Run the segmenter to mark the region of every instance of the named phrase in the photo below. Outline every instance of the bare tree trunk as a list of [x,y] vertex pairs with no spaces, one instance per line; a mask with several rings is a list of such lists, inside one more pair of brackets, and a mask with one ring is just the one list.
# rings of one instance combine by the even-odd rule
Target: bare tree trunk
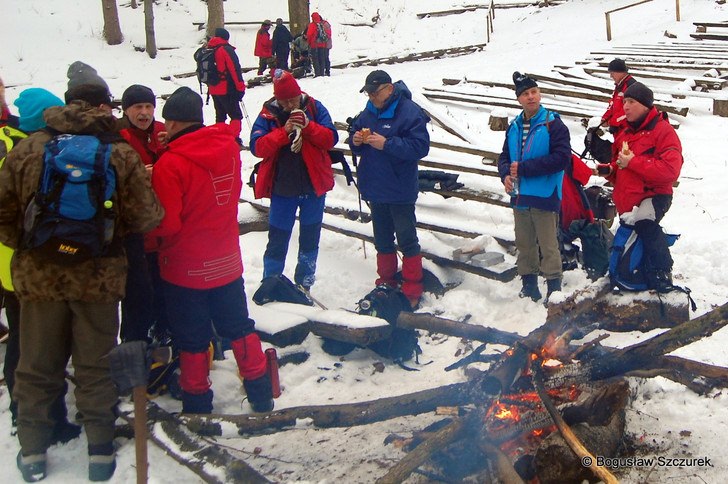
[[215,29],[224,27],[225,20],[224,17],[224,7],[223,0],[208,0],[208,16],[206,24],[207,28],[206,32],[208,37],[213,37]]
[[289,27],[293,36],[296,36],[305,30],[310,22],[309,11],[309,0],[288,0],[289,22]]
[[123,42],[123,35],[121,31],[117,7],[116,0],[102,0],[104,24],[103,31],[104,38],[109,45],[117,45]]
[[153,4],[154,4],[153,0],[145,0],[144,3],[145,30],[146,36],[146,50],[150,58],[155,59],[157,54],[157,49],[155,35],[154,23]]

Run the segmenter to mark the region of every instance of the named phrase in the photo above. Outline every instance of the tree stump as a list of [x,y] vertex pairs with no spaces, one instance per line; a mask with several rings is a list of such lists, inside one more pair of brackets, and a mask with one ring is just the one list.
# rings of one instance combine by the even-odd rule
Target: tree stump
[[491,115],[489,119],[489,126],[492,131],[506,131],[508,126],[508,120],[507,116],[497,116]]
[[728,117],[728,100],[724,99],[713,99],[713,110],[714,114],[723,117]]

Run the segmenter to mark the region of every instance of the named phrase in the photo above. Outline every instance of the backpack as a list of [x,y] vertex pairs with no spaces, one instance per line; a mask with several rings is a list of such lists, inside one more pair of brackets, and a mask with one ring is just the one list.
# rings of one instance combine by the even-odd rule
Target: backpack
[[570,236],[580,238],[582,247],[583,260],[582,265],[589,278],[593,281],[604,275],[607,271],[609,267],[610,253],[610,247],[612,247],[614,237],[609,228],[609,224],[604,220],[574,220],[571,224],[568,232]]
[[251,299],[258,305],[263,305],[269,302],[284,302],[314,306],[313,302],[305,293],[283,274],[265,277]]
[[23,132],[10,126],[2,126],[0,129],[0,168],[4,162],[7,155],[14,146],[28,136]]
[[324,22],[322,21],[316,24],[317,31],[316,36],[316,42],[321,43],[327,43],[329,39],[329,37],[324,27]]
[[214,85],[219,83],[221,79],[215,60],[215,52],[217,48],[200,47],[193,55],[193,57],[196,62],[196,73],[200,86],[200,91],[202,94],[202,84],[208,85]]
[[585,149],[581,156],[583,158],[588,152],[593,159],[601,163],[606,164],[610,163],[612,158],[612,142],[604,139],[599,136],[596,129],[588,129],[585,136],[584,141]]
[[26,210],[24,224],[24,235],[20,245],[24,249],[31,250],[43,259],[62,265],[72,265],[96,257],[105,255],[113,238],[115,214],[112,199],[116,186],[116,173],[110,163],[111,145],[100,141],[96,136],[63,134],[56,136],[45,145],[44,159],[38,187]]
[[[609,273],[612,286],[627,291],[642,291],[650,289],[644,273],[643,260],[644,251],[642,241],[632,225],[621,224],[615,234],[609,257]],[[668,246],[674,245],[680,235],[666,234]]]

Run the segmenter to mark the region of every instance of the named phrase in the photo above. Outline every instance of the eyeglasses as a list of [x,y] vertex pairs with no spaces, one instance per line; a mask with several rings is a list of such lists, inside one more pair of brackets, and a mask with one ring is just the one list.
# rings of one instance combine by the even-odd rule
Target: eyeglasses
[[370,98],[376,97],[379,93],[387,87],[386,83],[385,85],[380,86],[377,90],[371,93],[367,92],[364,93]]

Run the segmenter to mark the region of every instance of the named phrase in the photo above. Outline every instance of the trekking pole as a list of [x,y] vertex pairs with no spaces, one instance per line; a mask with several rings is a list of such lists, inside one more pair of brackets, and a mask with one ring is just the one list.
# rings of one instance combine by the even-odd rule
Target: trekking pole
[[252,130],[252,125],[249,118],[248,112],[246,108],[246,106],[243,100],[241,98],[240,102],[242,109],[242,111],[246,120],[250,130]]
[[[352,180],[357,191],[358,199],[359,219],[360,223],[365,223],[363,220],[362,204],[362,200],[360,191],[357,182]],[[352,161],[355,168],[357,168],[358,173],[357,155],[352,152]],[[367,258],[366,244],[365,240],[362,240],[362,245],[365,261]]]

